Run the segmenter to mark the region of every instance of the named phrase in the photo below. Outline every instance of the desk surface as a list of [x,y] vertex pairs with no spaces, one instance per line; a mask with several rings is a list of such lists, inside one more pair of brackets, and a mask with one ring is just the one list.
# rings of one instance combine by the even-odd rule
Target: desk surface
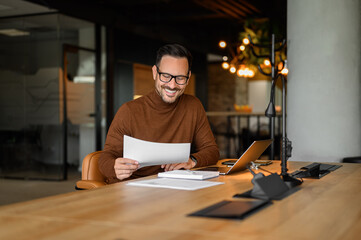
[[[251,189],[251,174],[245,171],[234,175],[222,176],[212,180],[225,182],[226,184],[194,191],[128,186],[123,183],[106,186],[98,189],[76,192],[0,207],[0,239],[157,239],[218,239],[291,239],[358,239],[361,234],[361,164],[344,164],[342,167],[320,179],[305,179],[301,186],[301,190],[280,201],[276,201],[270,206],[244,220],[232,220],[196,217],[187,217],[188,214],[223,200],[232,200],[232,195]],[[308,164],[299,162],[289,162],[290,172]],[[271,171],[280,169],[279,161],[275,162],[266,168]]]

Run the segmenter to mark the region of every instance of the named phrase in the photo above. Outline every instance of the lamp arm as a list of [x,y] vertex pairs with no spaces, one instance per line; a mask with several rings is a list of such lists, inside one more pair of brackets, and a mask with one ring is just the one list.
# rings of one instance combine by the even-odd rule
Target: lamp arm
[[252,39],[250,35],[248,35],[248,39],[249,39],[251,45],[256,47],[263,48],[268,48],[272,45],[270,44],[257,44],[253,43]]
[[285,62],[284,61],[281,54],[279,56],[281,62]]
[[252,45],[250,47],[253,54],[254,55],[259,58],[268,58],[271,56],[267,55],[260,55],[256,54]]
[[275,95],[275,90],[276,82],[279,76],[278,74],[274,80],[272,80],[272,81],[270,97],[270,101],[268,106],[265,112],[265,115],[270,118],[272,118],[276,116],[276,112],[274,103]]
[[273,74],[269,73],[265,73],[261,67],[260,65],[256,66],[258,67],[258,69],[263,75],[270,76]]
[[280,46],[279,47],[275,49],[275,51],[279,51],[283,49],[283,48],[286,44],[286,39],[283,39]]

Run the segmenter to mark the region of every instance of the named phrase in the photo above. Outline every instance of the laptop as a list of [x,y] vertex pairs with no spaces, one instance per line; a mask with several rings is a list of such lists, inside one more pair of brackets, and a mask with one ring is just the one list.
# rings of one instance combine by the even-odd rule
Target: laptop
[[272,139],[268,139],[266,140],[262,140],[254,141],[250,146],[235,163],[233,166],[227,167],[207,167],[199,169],[196,170],[198,171],[219,171],[220,176],[221,175],[226,175],[246,169],[247,165],[252,161],[253,161],[257,160],[272,142]]

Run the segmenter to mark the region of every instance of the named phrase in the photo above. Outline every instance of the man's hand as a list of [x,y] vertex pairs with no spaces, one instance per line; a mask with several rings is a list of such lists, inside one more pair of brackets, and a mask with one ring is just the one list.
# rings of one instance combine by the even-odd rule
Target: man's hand
[[182,163],[169,164],[165,164],[161,165],[161,168],[164,168],[164,171],[168,171],[177,170],[182,168],[185,169],[190,169],[192,168],[197,164],[189,158],[188,162]]
[[116,177],[120,180],[122,180],[131,176],[133,172],[137,170],[139,167],[139,163],[136,161],[131,159],[123,158],[117,158],[115,161],[114,168],[116,175]]

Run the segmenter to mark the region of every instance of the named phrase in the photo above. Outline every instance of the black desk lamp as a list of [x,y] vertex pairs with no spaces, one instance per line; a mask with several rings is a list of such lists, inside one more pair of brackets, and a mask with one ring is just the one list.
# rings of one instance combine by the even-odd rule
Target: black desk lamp
[[[276,63],[276,52],[281,52],[285,48],[286,44],[286,40],[284,39],[281,41],[276,43],[274,34],[272,34],[271,43],[269,44],[254,44],[249,34],[248,38],[250,43],[250,48],[254,56],[258,58],[264,58],[269,59],[271,66],[271,73],[266,73],[259,64],[258,69],[261,74],[271,77],[272,83],[276,82],[276,78],[278,77],[279,71],[278,66]],[[272,139],[274,139],[275,133],[274,134],[275,126],[275,117],[270,117],[270,134]],[[260,49],[269,49],[269,53],[264,55],[257,54],[254,48]],[[274,86],[271,91],[271,95],[272,95],[270,103],[272,103],[271,109],[275,114],[274,107]],[[274,141],[270,147],[270,159],[274,159],[275,152],[274,149]],[[281,54],[279,54],[283,67],[285,67],[285,62],[282,58]]]
[[[282,79],[282,147],[281,170],[281,176],[285,182],[290,182],[290,185],[298,185],[303,182],[291,176],[287,172],[287,159],[291,156],[292,148],[292,143],[288,140],[286,130],[286,83],[284,75],[282,75],[277,66],[275,57],[277,52],[281,51],[285,47],[286,43],[285,39],[278,43],[275,42],[275,35],[272,33],[271,42],[272,43],[264,45],[254,43],[249,35],[248,37],[253,55],[259,58],[268,58],[271,63],[271,73],[265,73],[259,64],[258,68],[261,73],[272,78],[272,82],[270,98],[270,102],[265,112],[265,115],[270,118],[271,127],[270,131],[272,140],[274,137],[274,129],[275,123],[274,119],[276,115],[275,104],[274,105],[275,93],[275,89],[276,83],[279,77],[283,78]],[[254,47],[259,48],[270,48],[270,55],[259,55],[254,51]],[[274,159],[274,146],[272,143],[271,148],[271,160]],[[280,60],[284,69],[285,63],[280,54]]]
[[265,112],[265,115],[270,118],[274,118],[276,115],[275,104],[274,106],[276,80],[277,81],[280,76],[282,80],[282,147],[281,170],[281,175],[282,179],[286,182],[290,182],[290,185],[299,185],[303,182],[293,177],[288,174],[287,163],[288,158],[292,156],[292,142],[287,138],[286,125],[286,81],[284,75],[278,74],[272,82],[270,98],[270,102]]

